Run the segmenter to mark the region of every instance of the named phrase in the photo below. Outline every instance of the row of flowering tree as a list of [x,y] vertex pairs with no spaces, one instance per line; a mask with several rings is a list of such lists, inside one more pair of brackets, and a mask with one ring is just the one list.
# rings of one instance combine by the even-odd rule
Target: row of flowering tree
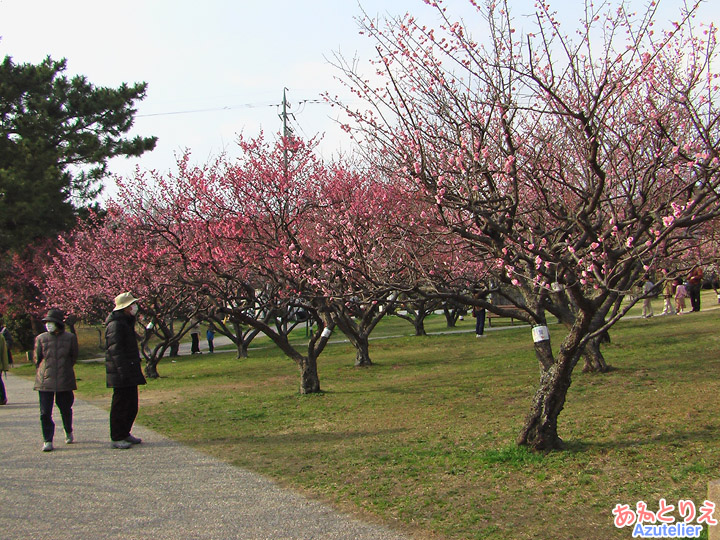
[[[697,240],[700,227],[720,216],[720,133],[714,28],[692,25],[695,3],[667,30],[654,27],[659,2],[652,2],[640,15],[628,11],[626,4],[586,2],[583,22],[573,37],[565,34],[546,1],[537,3],[533,32],[518,32],[507,1],[470,2],[477,8],[477,21],[486,21],[487,43],[477,43],[465,24],[451,20],[440,0],[431,2],[443,22],[437,29],[423,26],[411,16],[385,21],[365,20],[364,30],[374,40],[380,54],[372,78],[358,71],[357,64],[337,59],[349,85],[368,107],[360,110],[346,106],[368,155],[389,174],[424,196],[445,233],[455,239],[484,271],[509,309],[503,311],[536,326],[534,345],[541,372],[539,387],[518,442],[540,450],[563,447],[556,427],[575,367],[584,352],[628,309],[619,309],[621,300],[632,291],[643,274],[680,259]],[[554,352],[545,329],[550,312],[570,329]],[[439,292],[455,298],[457,290],[434,283]]]
[[[313,154],[314,144],[286,138],[270,145],[262,136],[250,141],[240,140],[243,158],[233,163],[222,158],[204,167],[192,166],[187,155],[179,161],[177,172],[169,175],[141,174],[124,181],[106,217],[81,224],[71,236],[62,240],[41,284],[47,302],[62,305],[89,320],[97,320],[118,290],[131,290],[142,297],[146,329],[162,339],[155,349],[146,351],[148,376],[157,377],[157,363],[168,348],[188,331],[185,321],[196,314],[215,322],[217,327],[237,343],[240,353],[247,352],[247,336],[266,334],[300,367],[302,393],[320,391],[316,362],[334,329],[340,329],[357,350],[356,366],[370,366],[369,335],[384,315],[392,309],[399,293],[385,283],[405,273],[415,262],[399,255],[410,251],[401,248],[396,223],[404,223],[413,199],[403,190],[356,168],[336,164],[326,165]],[[318,324],[304,352],[290,342],[288,317],[301,311]],[[176,320],[183,321],[179,331],[171,324]]]
[[[585,23],[576,40],[563,35],[548,5],[537,5],[537,32],[520,37],[504,1],[477,7],[492,40],[484,46],[473,41],[463,24],[451,22],[440,3],[434,3],[445,22],[438,31],[421,26],[410,16],[380,25],[367,20],[366,28],[380,50],[377,75],[387,81],[376,88],[351,65],[340,63],[350,84],[372,109],[353,112],[371,168],[321,162],[313,153],[314,143],[284,138],[272,145],[261,138],[239,141],[243,158],[195,168],[185,156],[173,175],[140,175],[125,182],[106,220],[82,227],[62,244],[42,286],[48,299],[69,305],[80,314],[96,313],[117,291],[129,289],[146,298],[151,328],[160,329],[175,317],[199,313],[234,328],[244,327],[266,334],[299,367],[303,394],[321,390],[316,363],[334,329],[342,331],[357,349],[356,365],[371,365],[368,336],[383,315],[400,301],[440,300],[473,304],[535,325],[533,345],[542,376],[519,442],[540,450],[562,447],[557,427],[574,368],[584,353],[602,370],[603,362],[596,342],[630,307],[621,303],[645,272],[683,263],[719,215],[717,82],[711,70],[715,42],[712,28],[702,38],[690,32],[690,11],[670,31],[653,33],[654,3],[638,18],[620,7],[600,13],[588,2]],[[319,325],[303,351],[290,342],[286,325],[276,323],[301,308]],[[570,330],[554,352],[547,332],[547,313],[557,316]],[[177,338],[170,324],[164,344]],[[246,341],[236,330],[236,344]]]
[[[60,238],[52,257],[43,270],[43,276],[37,282],[42,292],[42,299],[45,304],[59,306],[86,321],[93,323],[102,323],[113,308],[112,298],[124,291],[130,291],[142,298],[142,353],[146,360],[146,375],[152,378],[158,377],[157,365],[170,347],[190,331],[189,321],[203,311],[205,297],[179,279],[182,271],[181,264],[169,257],[165,246],[136,226],[132,213],[114,204],[103,218],[96,216],[78,225],[71,235]],[[151,337],[158,337],[153,346],[149,346]]]

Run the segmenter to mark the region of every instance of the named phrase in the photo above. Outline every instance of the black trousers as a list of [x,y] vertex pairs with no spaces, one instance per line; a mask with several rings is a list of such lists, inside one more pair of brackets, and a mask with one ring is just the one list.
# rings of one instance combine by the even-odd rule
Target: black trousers
[[137,386],[120,388],[114,388],[110,412],[110,433],[112,441],[119,441],[123,440],[129,436],[134,422],[138,412],[138,390]]
[[689,293],[692,310],[696,312],[700,310],[700,299],[701,287],[700,283],[695,285],[689,285]]
[[48,391],[39,391],[40,413],[40,418],[44,442],[52,442],[55,430],[55,424],[52,419],[53,405],[56,404],[60,410],[65,433],[72,434],[72,406],[74,402],[74,395],[73,391],[56,392]]
[[483,335],[484,333],[485,322],[486,314],[486,309],[478,309],[475,314],[476,320],[476,335]]

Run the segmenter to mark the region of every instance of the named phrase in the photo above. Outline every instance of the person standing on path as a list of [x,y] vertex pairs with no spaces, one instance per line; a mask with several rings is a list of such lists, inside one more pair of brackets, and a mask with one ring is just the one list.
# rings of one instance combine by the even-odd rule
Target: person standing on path
[[[4,337],[6,343],[7,349],[8,361],[11,366],[14,363],[12,353],[13,341],[12,336],[10,332],[4,324],[0,330],[0,334]],[[2,319],[1,315],[0,319]]]
[[676,285],[675,280],[669,278],[668,275],[669,273],[667,269],[664,272],[664,283],[663,292],[664,306],[663,310],[662,315],[675,315],[676,311],[674,306],[673,301],[675,294]]
[[675,298],[676,304],[676,311],[678,315],[683,314],[685,309],[685,299],[688,295],[686,287],[680,279],[681,278],[676,278],[675,282],[676,288]]
[[50,309],[44,319],[46,331],[36,337],[34,350],[36,371],[34,390],[38,390],[39,396],[41,425],[44,442],[42,450],[46,452],[53,450],[53,442],[55,427],[52,417],[54,403],[60,409],[65,435],[65,441],[68,445],[74,441],[72,421],[73,417],[72,408],[74,401],[74,392],[77,388],[74,368],[78,355],[78,342],[76,336],[72,333],[65,331],[64,313],[58,309]]
[[210,324],[207,329],[206,333],[206,337],[208,345],[209,352],[212,353],[214,352],[214,342],[215,330],[214,325]]
[[700,312],[700,298],[703,275],[703,271],[701,267],[695,266],[691,271],[688,278],[688,295],[690,298],[692,312]]
[[2,381],[3,372],[7,372],[9,369],[9,365],[8,348],[4,337],[0,333],[0,405],[7,405],[7,396],[5,386],[3,380]]
[[106,320],[106,383],[108,388],[113,388],[113,394],[110,413],[110,424],[111,446],[118,449],[128,449],[134,444],[142,443],[141,439],[131,435],[131,429],[137,415],[139,406],[138,393],[138,386],[147,383],[142,372],[137,336],[134,328],[138,309],[138,300],[129,292],[118,295],[115,299],[115,307]]
[[[486,311],[484,307],[473,306],[472,310],[472,314],[476,321],[475,330],[476,338],[480,338],[485,337],[484,331],[486,315]],[[475,298],[481,300],[486,300],[487,295],[477,291],[474,295]]]
[[193,317],[190,321],[191,328],[190,332],[191,338],[191,354],[202,354],[199,347],[199,334],[200,336],[199,321]]

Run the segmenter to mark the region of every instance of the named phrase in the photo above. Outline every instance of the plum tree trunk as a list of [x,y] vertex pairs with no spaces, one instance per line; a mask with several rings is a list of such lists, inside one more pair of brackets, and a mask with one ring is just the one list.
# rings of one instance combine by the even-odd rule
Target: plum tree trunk
[[366,316],[360,319],[359,323],[353,322],[353,317],[342,311],[338,311],[334,316],[337,326],[356,349],[356,356],[355,367],[368,367],[373,365],[369,353],[369,337],[370,333],[375,326],[382,318],[385,314],[375,311],[375,317]]
[[419,310],[415,313],[409,311],[407,315],[399,314],[400,313],[393,314],[396,316],[411,323],[413,325],[415,332],[415,336],[423,336],[427,335],[424,324],[424,321],[427,316],[427,312]]
[[301,375],[301,381],[300,394],[311,394],[320,392],[320,386],[319,377],[317,369],[317,359],[312,355],[308,357],[304,357],[300,363]]
[[351,339],[356,350],[356,356],[355,367],[368,367],[374,365],[370,358],[369,351],[369,341],[368,336],[360,336],[355,336],[355,340]]
[[448,328],[453,328],[456,326],[456,322],[459,318],[460,314],[458,308],[452,308],[444,307],[443,312],[446,319],[446,323]]
[[575,325],[562,344],[556,357],[554,356],[549,339],[535,343],[535,352],[541,368],[540,383],[524,426],[517,440],[517,444],[527,446],[534,450],[543,451],[564,449],[564,444],[558,434],[557,427],[558,418],[564,406],[568,389],[570,388],[572,372],[579,358],[580,352],[579,345],[581,341],[580,337],[588,329]]
[[152,379],[156,379],[160,377],[157,368],[160,361],[170,346],[170,343],[166,341],[155,346],[152,351],[148,350],[147,345],[150,334],[146,332],[141,348],[142,355],[145,360],[145,369],[144,369],[146,378]]
[[571,383],[570,374],[572,370],[567,368],[568,361],[560,361],[552,365],[549,369],[542,372],[540,384],[534,398],[530,413],[517,441],[521,445],[525,445],[535,450],[554,450],[563,449],[564,445],[557,432],[557,423],[558,417],[564,406],[566,395]]
[[585,347],[582,355],[584,360],[583,372],[592,373],[606,373],[609,369],[609,368],[600,349],[600,338],[596,338],[589,341]]
[[156,379],[160,377],[157,370],[157,366],[159,362],[159,358],[149,357],[146,359],[145,370],[145,376],[150,379]]

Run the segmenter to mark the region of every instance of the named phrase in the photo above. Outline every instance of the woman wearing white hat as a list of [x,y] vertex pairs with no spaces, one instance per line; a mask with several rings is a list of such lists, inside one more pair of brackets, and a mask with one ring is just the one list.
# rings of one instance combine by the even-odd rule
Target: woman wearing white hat
[[134,444],[139,444],[142,440],[131,435],[131,430],[138,411],[138,385],[147,383],[142,372],[137,336],[134,328],[138,309],[137,299],[130,292],[119,294],[115,299],[115,308],[106,320],[106,386],[113,389],[113,394],[110,413],[110,424],[111,444],[113,448],[124,449],[130,448]]

